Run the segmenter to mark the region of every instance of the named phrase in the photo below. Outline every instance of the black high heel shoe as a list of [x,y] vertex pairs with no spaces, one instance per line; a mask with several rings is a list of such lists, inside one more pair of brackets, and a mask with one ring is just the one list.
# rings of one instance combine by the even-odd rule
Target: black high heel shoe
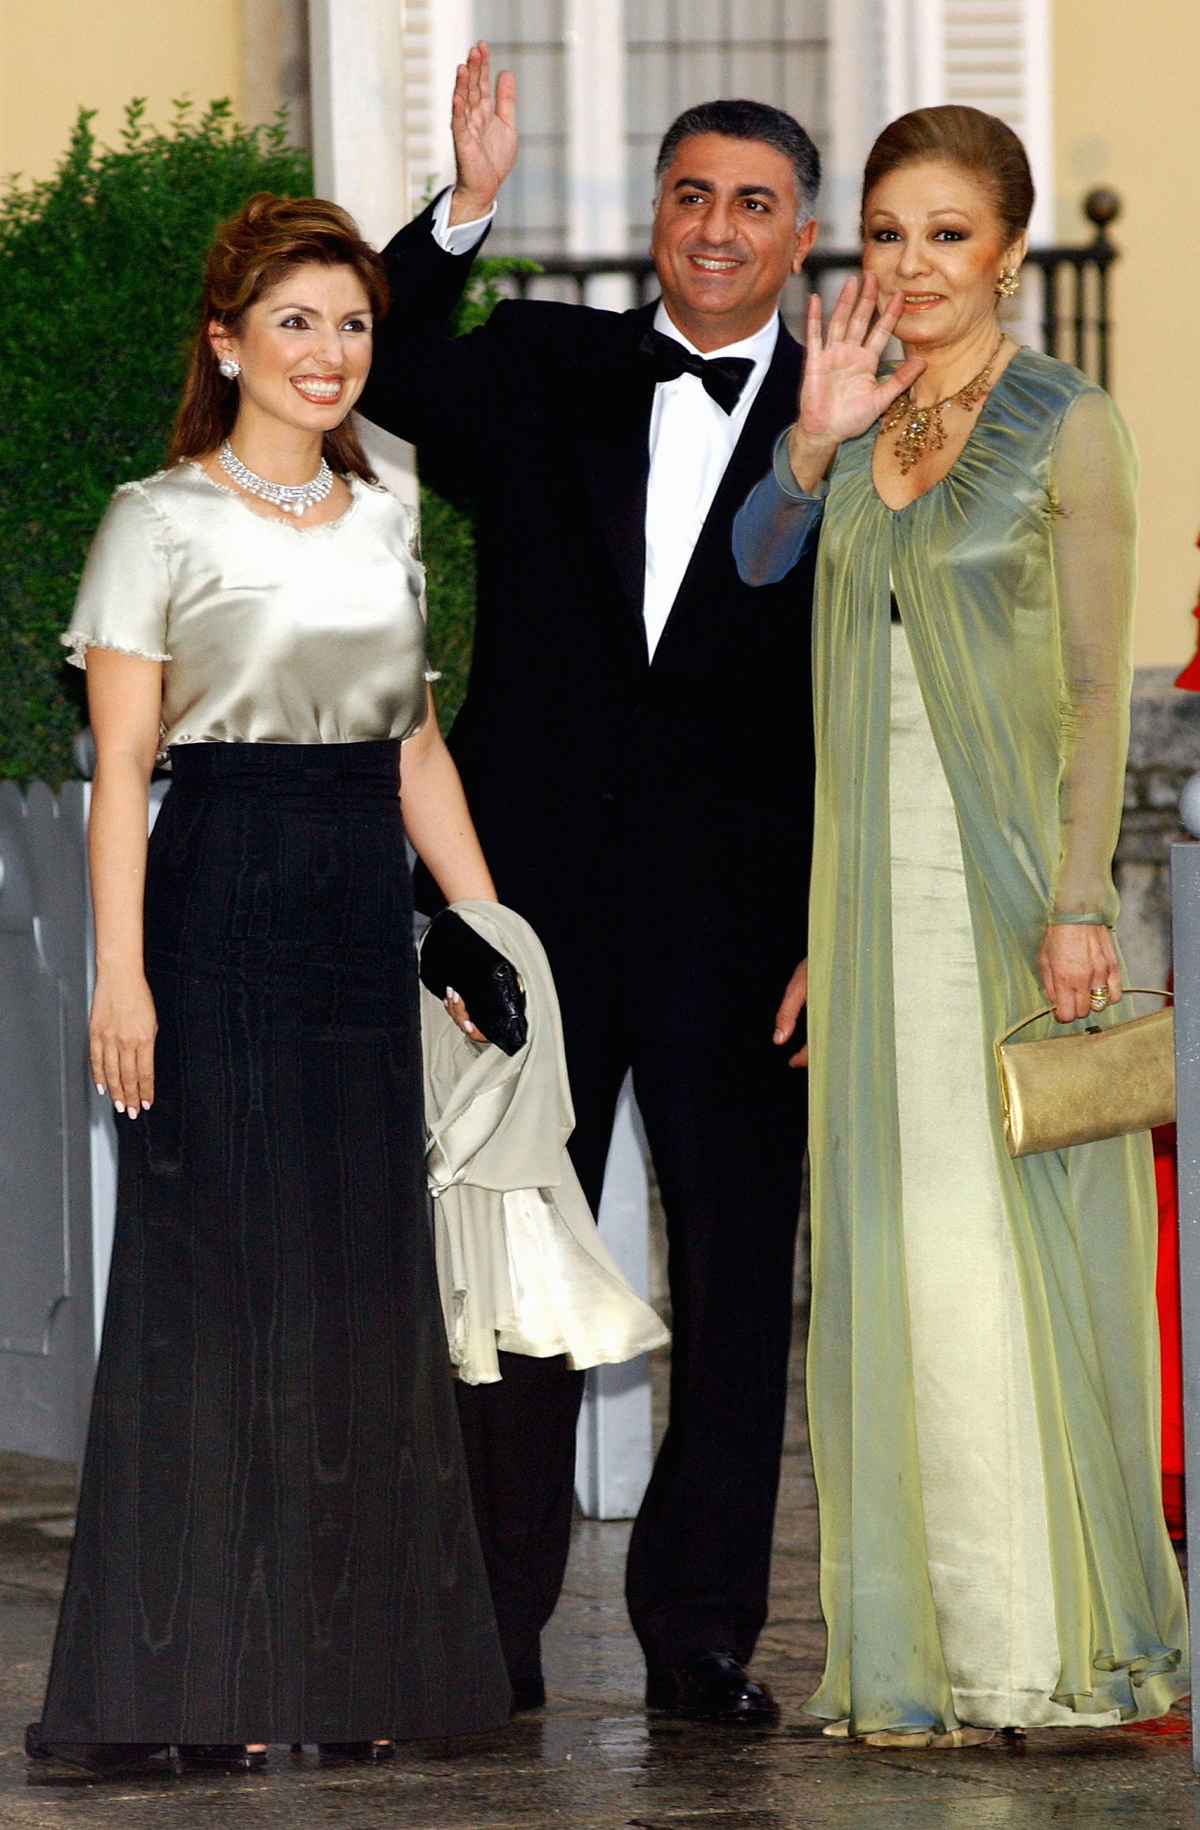
[[338,1766],[352,1764],[387,1762],[395,1755],[395,1742],[389,1740],[318,1744],[318,1756],[322,1766]]
[[38,1721],[27,1726],[24,1738],[25,1753],[32,1762],[63,1764],[93,1776],[125,1776],[141,1773],[169,1771],[169,1744],[82,1743],[49,1741],[42,1736],[42,1723]]
[[267,1752],[266,1748],[252,1750],[244,1745],[234,1744],[181,1744],[178,1750],[181,1765],[185,1771],[240,1773],[260,1772],[267,1766]]

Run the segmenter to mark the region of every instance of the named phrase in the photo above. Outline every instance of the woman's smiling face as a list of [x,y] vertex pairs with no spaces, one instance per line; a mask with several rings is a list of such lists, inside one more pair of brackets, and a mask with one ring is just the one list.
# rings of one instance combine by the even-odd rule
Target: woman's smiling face
[[997,279],[1004,268],[1019,268],[1025,252],[1026,236],[1011,240],[1000,220],[987,185],[972,171],[943,160],[929,160],[900,167],[881,180],[867,197],[864,209],[863,269],[879,278],[882,298],[900,290],[906,306],[896,332],[905,345],[918,350],[950,347],[969,339],[995,312]]
[[241,405],[302,431],[323,433],[341,424],[363,389],[372,357],[372,310],[363,283],[350,266],[307,263],[292,269],[248,308],[235,332],[214,324],[209,335],[217,357],[233,356],[240,364]]

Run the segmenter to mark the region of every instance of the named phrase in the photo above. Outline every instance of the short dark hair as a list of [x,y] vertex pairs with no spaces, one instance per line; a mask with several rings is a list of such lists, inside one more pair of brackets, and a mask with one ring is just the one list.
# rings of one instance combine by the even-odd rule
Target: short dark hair
[[822,175],[819,151],[805,129],[789,113],[768,104],[746,99],[725,99],[698,104],[682,112],[667,130],[660,146],[655,168],[655,180],[660,184],[680,145],[689,138],[710,134],[765,143],[788,159],[793,168],[803,210],[809,215],[813,213]]

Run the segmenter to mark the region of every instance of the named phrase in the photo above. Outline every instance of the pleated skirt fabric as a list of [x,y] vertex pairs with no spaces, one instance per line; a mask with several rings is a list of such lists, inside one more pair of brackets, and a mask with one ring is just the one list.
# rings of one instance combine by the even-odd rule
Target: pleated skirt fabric
[[173,781],[151,839],[146,896],[146,965],[158,1017],[155,1104],[134,1122],[121,1119],[116,1237],[75,1540],[42,1717],[47,1739],[97,1742],[320,1742],[441,1736],[490,1728],[507,1720],[510,1695],[474,1525],[440,1311],[424,1180],[419,1028],[409,881],[398,796],[397,743],[307,746],[202,744],[173,750]]

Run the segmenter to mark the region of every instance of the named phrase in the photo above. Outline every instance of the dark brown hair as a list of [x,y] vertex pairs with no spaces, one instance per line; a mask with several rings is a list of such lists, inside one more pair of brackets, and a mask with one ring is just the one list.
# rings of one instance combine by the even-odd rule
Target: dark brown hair
[[[350,267],[362,283],[376,320],[386,312],[389,297],[386,273],[379,255],[362,239],[353,218],[336,204],[316,198],[295,199],[260,192],[218,230],[206,264],[198,325],[168,457],[169,465],[212,452],[228,435],[236,420],[239,399],[236,381],[222,377],[208,334],[214,320],[235,334],[247,310],[291,270],[307,264]],[[324,435],[323,454],[335,473],[376,479],[349,419]]]
[[679,146],[692,137],[714,134],[741,140],[762,142],[782,154],[793,168],[801,209],[801,221],[809,220],[815,207],[821,176],[820,153],[805,129],[789,114],[769,104],[751,100],[733,99],[702,103],[689,108],[672,123],[661,142],[655,166],[655,180],[660,186]]
[[999,118],[967,105],[943,105],[916,110],[899,117],[882,130],[869,153],[864,173],[862,201],[864,216],[870,194],[885,177],[905,166],[930,161],[941,161],[959,166],[979,179],[988,192],[1009,246],[1027,228],[1033,208],[1035,193],[1028,158],[1019,136]]

